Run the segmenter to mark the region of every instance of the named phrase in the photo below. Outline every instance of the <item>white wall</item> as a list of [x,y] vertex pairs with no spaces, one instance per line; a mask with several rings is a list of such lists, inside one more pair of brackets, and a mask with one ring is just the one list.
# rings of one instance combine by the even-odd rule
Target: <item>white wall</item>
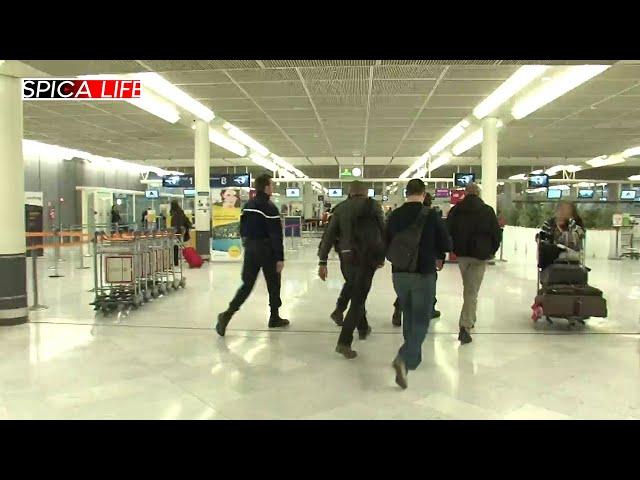
[[[506,226],[504,231],[503,240],[503,255],[504,259],[512,261],[521,261],[529,263],[535,263],[537,255],[535,237],[540,229],[532,228]],[[614,230],[588,230],[586,240],[586,259],[606,259],[615,256],[615,244],[616,238]]]

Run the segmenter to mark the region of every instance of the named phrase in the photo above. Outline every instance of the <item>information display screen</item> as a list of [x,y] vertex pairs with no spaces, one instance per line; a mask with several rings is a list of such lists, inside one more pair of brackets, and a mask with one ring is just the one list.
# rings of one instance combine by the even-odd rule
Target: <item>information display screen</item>
[[547,198],[550,199],[560,199],[562,196],[562,190],[558,189],[549,189],[547,192]]
[[471,183],[475,183],[475,174],[473,173],[455,173],[454,180],[455,185],[459,187],[465,187]]
[[148,199],[158,199],[159,197],[159,191],[157,190],[149,190],[145,191],[145,197]]
[[580,189],[578,192],[578,198],[581,199],[593,199],[596,192],[592,189]]
[[193,181],[193,175],[189,174],[183,175],[167,175],[163,176],[162,181],[162,186],[166,188],[191,188],[194,186]]
[[296,198],[300,197],[300,189],[298,188],[287,188],[286,191],[286,197],[291,198]]
[[369,188],[368,191],[368,197],[373,197],[375,196],[375,192],[373,188]]
[[620,199],[623,200],[633,200],[636,198],[636,194],[637,194],[636,190],[622,190],[620,193]]
[[543,188],[541,187],[548,188],[549,186],[549,176],[545,174],[538,175],[530,175],[528,178],[528,187],[533,189],[534,188]]
[[231,188],[250,187],[251,178],[249,173],[244,173],[240,174],[213,174],[210,179],[210,188]]
[[341,197],[343,196],[343,192],[342,188],[329,188],[329,191],[328,196],[331,197]]

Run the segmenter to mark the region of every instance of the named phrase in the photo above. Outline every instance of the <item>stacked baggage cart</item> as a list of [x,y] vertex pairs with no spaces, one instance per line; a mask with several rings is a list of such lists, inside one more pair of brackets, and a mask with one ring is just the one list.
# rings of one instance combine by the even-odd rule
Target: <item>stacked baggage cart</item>
[[92,304],[95,310],[106,313],[116,310],[120,311],[129,308],[136,308],[153,299],[185,286],[186,280],[183,275],[182,262],[182,252],[183,246],[179,235],[165,231],[147,233],[135,232],[130,235],[117,235],[109,236],[103,232],[95,234],[94,263],[94,282],[95,298]]

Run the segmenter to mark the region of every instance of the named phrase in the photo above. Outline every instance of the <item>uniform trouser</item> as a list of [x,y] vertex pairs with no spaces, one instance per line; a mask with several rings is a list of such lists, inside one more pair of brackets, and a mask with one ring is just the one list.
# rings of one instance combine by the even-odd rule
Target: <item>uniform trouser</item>
[[278,313],[278,310],[281,305],[280,293],[281,283],[281,274],[277,273],[276,268],[277,260],[269,241],[253,240],[247,240],[245,245],[244,258],[242,272],[242,284],[229,305],[229,311],[233,313],[239,309],[249,296],[255,284],[259,272],[262,271],[266,281],[269,295],[269,303],[272,315]]
[[399,350],[398,355],[404,362],[408,370],[415,370],[422,361],[422,346],[428,330],[432,312],[436,286],[436,273],[425,274],[396,272],[393,276],[393,284],[399,300],[403,316],[403,332],[404,342]]
[[343,264],[343,270],[346,281],[345,285],[351,293],[350,305],[345,318],[339,338],[338,344],[350,346],[353,340],[353,333],[356,328],[361,332],[365,332],[368,328],[368,324],[365,313],[365,305],[367,297],[371,287],[373,276],[375,272],[376,268],[366,265],[352,263],[349,259],[344,259]]
[[476,320],[477,301],[478,295],[486,269],[486,261],[477,259],[470,257],[458,257],[458,263],[462,278],[463,284],[463,305],[460,316],[459,323],[460,327],[463,327],[468,330],[474,327]]

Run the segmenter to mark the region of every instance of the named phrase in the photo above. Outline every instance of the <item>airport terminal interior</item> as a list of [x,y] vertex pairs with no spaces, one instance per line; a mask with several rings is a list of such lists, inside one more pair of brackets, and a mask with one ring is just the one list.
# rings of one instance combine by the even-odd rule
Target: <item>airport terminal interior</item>
[[[640,419],[640,61],[370,60],[18,60],[0,60],[0,349],[0,419],[384,419],[456,420]],[[422,350],[422,364],[410,374],[407,390],[396,385],[392,363],[403,338],[403,329],[392,324],[395,295],[390,262],[376,271],[365,307],[372,334],[352,344],[358,358],[348,360],[335,352],[340,329],[330,317],[344,282],[337,253],[330,252],[326,282],[318,277],[318,246],[337,205],[346,200],[352,181],[363,182],[386,216],[405,202],[407,181],[421,178],[443,218],[464,198],[467,184],[479,184],[483,201],[496,211],[503,243],[488,264],[480,292],[472,343],[460,344],[458,322],[463,299],[461,276],[455,255],[449,256],[437,280],[437,318],[432,319]],[[580,259],[588,269],[588,284],[602,291],[607,312],[577,321],[540,314],[537,234],[562,200],[574,203],[587,231]],[[271,199],[280,213],[284,247],[280,316],[291,321],[287,328],[269,328],[269,296],[263,275],[221,338],[214,326],[239,287],[245,253],[239,227],[245,204],[256,197],[255,178],[268,173],[275,187]],[[113,82],[138,81],[139,95],[126,98],[72,98],[84,82]],[[173,235],[178,205],[193,225],[189,239]],[[205,262],[192,268],[185,249],[195,251]],[[56,80],[69,80],[75,87],[65,90]]]

